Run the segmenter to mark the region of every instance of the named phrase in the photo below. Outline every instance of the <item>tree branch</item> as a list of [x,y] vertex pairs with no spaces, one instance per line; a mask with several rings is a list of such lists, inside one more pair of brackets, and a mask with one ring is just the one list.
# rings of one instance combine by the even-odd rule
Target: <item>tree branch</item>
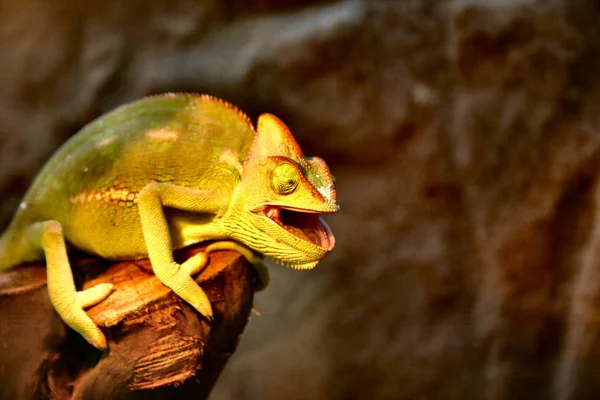
[[[114,283],[116,289],[107,299],[87,310],[88,314],[102,329],[107,337],[109,349],[103,353],[95,349],[63,323],[52,308],[47,295],[45,268],[41,263],[19,266],[0,276],[0,383],[0,398],[25,399],[49,398],[54,399],[157,399],[188,396],[200,399],[207,397],[227,360],[234,350],[247,321],[253,298],[252,282],[254,278],[253,271],[243,257],[232,251],[211,252],[209,264],[196,279],[207,293],[213,307],[214,321],[210,323],[158,281],[153,274],[148,260],[122,262],[110,265],[107,261],[84,259],[71,260],[80,287],[87,288],[102,282]],[[201,249],[196,248],[175,255],[180,262]]]

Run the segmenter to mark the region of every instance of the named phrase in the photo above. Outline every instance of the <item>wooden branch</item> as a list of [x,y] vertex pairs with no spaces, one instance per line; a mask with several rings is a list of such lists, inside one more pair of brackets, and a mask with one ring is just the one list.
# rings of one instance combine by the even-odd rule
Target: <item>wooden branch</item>
[[[211,252],[209,264],[196,279],[207,293],[213,307],[215,321],[211,323],[162,285],[152,273],[148,260],[121,262],[112,265],[102,260],[77,259],[72,261],[77,280],[86,288],[102,282],[114,283],[116,289],[106,300],[87,310],[88,314],[102,329],[107,337],[109,349],[103,353],[95,349],[63,323],[52,308],[47,294],[45,268],[42,264],[24,265],[0,275],[0,392],[0,398],[23,399],[129,399],[206,398],[237,343],[246,324],[253,300],[253,270],[239,254],[231,251]],[[201,249],[197,248],[176,255],[180,262]]]

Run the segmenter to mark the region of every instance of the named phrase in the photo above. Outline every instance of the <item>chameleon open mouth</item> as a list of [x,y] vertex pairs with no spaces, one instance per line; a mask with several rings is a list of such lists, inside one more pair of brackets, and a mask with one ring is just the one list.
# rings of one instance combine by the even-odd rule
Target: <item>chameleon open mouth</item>
[[336,242],[332,232],[328,226],[318,213],[310,210],[306,210],[290,209],[277,206],[266,206],[261,212],[290,233],[299,238],[309,242],[326,250],[331,250]]

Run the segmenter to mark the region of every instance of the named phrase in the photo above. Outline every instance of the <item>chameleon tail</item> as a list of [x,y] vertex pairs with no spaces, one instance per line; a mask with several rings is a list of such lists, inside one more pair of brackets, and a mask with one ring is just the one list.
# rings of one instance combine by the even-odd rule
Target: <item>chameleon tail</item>
[[10,227],[0,236],[0,272],[8,270],[8,269],[25,261],[19,254],[23,254],[21,250],[22,244],[20,239]]
[[[13,220],[9,226],[0,237],[0,272],[5,271],[24,262],[29,262],[44,259],[44,253],[42,248],[39,243],[39,231],[33,228],[35,224],[26,225],[18,216]],[[20,226],[26,226],[26,229],[19,229]]]
[[0,272],[4,271],[10,267],[9,262],[10,257],[9,252],[11,239],[10,236],[12,236],[7,230],[0,238]]

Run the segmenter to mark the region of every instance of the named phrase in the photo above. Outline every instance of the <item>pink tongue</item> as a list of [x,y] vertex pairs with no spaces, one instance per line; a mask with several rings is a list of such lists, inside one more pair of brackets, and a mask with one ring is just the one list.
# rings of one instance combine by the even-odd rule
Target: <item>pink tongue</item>
[[293,226],[288,225],[286,229],[299,237],[309,241],[321,247],[321,238],[319,234],[316,229],[310,228],[303,228],[303,229]]
[[321,246],[321,238],[317,230],[309,228],[307,228],[303,230],[303,232],[308,239],[315,244],[319,246]]

